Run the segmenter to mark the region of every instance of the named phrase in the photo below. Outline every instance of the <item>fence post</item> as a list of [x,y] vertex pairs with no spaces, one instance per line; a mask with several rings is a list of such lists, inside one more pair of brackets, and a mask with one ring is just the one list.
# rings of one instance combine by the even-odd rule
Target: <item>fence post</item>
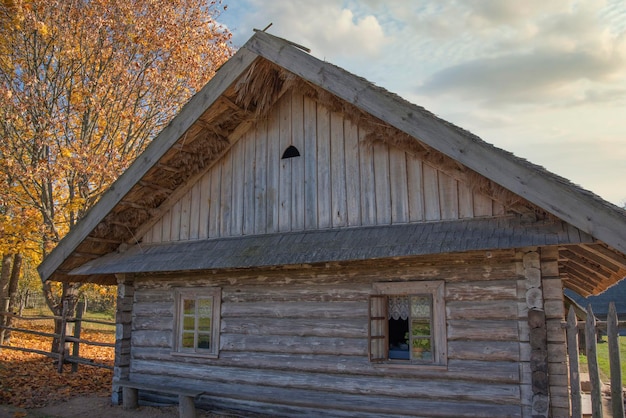
[[621,367],[619,345],[619,341],[618,318],[614,302],[610,302],[607,320],[607,332],[611,380],[611,400],[613,415],[615,417],[624,417],[624,402],[622,384]]
[[567,348],[569,360],[571,395],[572,418],[582,418],[582,412],[581,387],[580,377],[578,333],[577,320],[574,308],[570,306],[567,321],[566,333],[567,335]]
[[[82,319],[85,303],[81,301],[77,305],[75,322],[74,327],[74,331],[73,335],[75,339],[80,339],[81,329],[82,323]],[[80,345],[78,341],[73,341],[73,347],[72,356],[76,358],[79,357],[79,349]],[[79,364],[75,362],[72,365],[72,373],[77,372]]]
[[61,327],[59,339],[59,348],[58,373],[62,373],[65,355],[65,347],[66,331],[68,310],[69,306],[67,300],[63,300],[62,318],[61,323]]
[[594,418],[603,418],[602,402],[601,395],[601,382],[599,374],[598,360],[597,355],[596,320],[591,305],[588,304],[585,330],[586,350],[591,388],[592,416]]

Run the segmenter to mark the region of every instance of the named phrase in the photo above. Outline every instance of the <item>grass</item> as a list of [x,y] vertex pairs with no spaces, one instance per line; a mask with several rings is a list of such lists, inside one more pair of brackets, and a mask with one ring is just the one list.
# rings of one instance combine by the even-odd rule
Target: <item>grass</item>
[[[605,336],[603,341],[597,344],[598,364],[600,372],[600,376],[603,381],[608,382],[610,379],[610,369],[608,349],[609,351],[609,345]],[[619,345],[621,369],[621,374],[624,380],[626,377],[626,336],[619,336]],[[585,369],[587,366],[587,357],[581,354],[580,359],[581,367],[584,363]]]

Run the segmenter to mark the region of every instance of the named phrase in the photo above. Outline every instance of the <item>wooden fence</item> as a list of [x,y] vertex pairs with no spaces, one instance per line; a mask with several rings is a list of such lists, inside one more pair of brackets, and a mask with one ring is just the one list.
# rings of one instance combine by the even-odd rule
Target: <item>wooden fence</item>
[[584,349],[587,357],[591,389],[592,418],[603,418],[604,414],[602,403],[602,384],[599,371],[597,349],[597,344],[599,332],[606,332],[608,343],[610,369],[611,407],[613,417],[624,417],[624,403],[619,346],[619,328],[626,328],[626,322],[619,322],[614,303],[610,302],[608,315],[606,321],[597,321],[590,305],[587,309],[586,320],[579,322],[577,318],[573,307],[570,307],[566,324],[568,353],[570,370],[570,378],[572,418],[582,418],[582,399],[579,358],[579,344],[581,333],[584,338]]
[[[109,369],[113,369],[113,366],[97,362],[93,360],[80,357],[80,345],[83,344],[95,346],[115,348],[115,343],[110,343],[86,340],[81,338],[82,323],[89,323],[115,326],[115,322],[86,319],[82,318],[84,307],[84,302],[79,302],[76,310],[77,312],[76,317],[70,317],[68,314],[67,303],[64,303],[63,316],[21,316],[6,312],[0,312],[1,323],[6,324],[5,318],[12,318],[24,321],[49,320],[61,320],[60,333],[51,333],[32,330],[23,328],[11,327],[4,325],[0,325],[0,349],[8,349],[39,354],[56,359],[58,362],[58,373],[62,372],[63,364],[72,363],[72,372],[77,372],[79,363],[80,364]],[[7,329],[13,332],[30,334],[50,338],[54,341],[58,341],[57,352],[51,352],[24,347],[11,346],[4,344],[4,336]],[[67,325],[73,323],[74,327],[72,335],[67,335]],[[69,351],[69,344],[73,345]]]

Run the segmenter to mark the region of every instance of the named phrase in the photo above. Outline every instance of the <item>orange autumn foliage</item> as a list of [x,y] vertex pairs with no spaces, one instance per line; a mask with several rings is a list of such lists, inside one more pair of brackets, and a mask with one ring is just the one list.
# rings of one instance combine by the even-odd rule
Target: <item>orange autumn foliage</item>
[[[64,365],[63,373],[59,374],[52,358],[41,355],[7,349],[3,349],[0,353],[0,404],[26,408],[37,408],[76,396],[89,394],[106,396],[110,395],[112,375],[112,370],[80,365],[77,373],[71,373],[71,365]],[[25,347],[45,351],[49,349],[51,339],[34,335],[14,332],[10,342],[10,346]],[[113,365],[114,353],[114,348],[90,346],[83,343],[80,347],[80,357],[91,359],[99,363]],[[114,332],[91,331],[82,331],[81,338],[93,341],[114,343]],[[36,325],[25,321],[19,321],[17,326],[44,332],[53,332],[52,323]]]

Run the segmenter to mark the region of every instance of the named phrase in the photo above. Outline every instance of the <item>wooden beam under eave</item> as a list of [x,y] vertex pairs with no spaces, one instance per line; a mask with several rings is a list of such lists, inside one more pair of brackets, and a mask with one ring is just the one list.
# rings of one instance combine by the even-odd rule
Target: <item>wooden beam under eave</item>
[[118,245],[122,243],[122,241],[108,238],[97,237],[93,236],[89,236],[84,239],[87,240],[105,244],[114,244]]
[[174,190],[164,187],[154,183],[148,182],[144,180],[142,180],[137,183],[141,186],[146,187],[163,192],[168,194],[168,195],[173,193],[175,191]]
[[598,289],[596,277],[591,278],[583,273],[574,269],[568,264],[563,264],[559,263],[559,269],[565,276],[565,278],[569,278],[577,281],[578,286],[583,293],[579,293],[583,296],[587,296],[595,293]]
[[564,259],[587,271],[591,274],[601,275],[607,278],[611,278],[613,275],[613,273],[603,266],[599,264],[593,263],[579,256],[571,251],[567,250],[560,250],[559,253],[559,258]]
[[603,256],[594,250],[590,250],[582,246],[573,245],[573,246],[564,247],[568,250],[577,255],[593,262],[601,265],[615,273],[619,272],[620,268],[613,260]]
[[616,263],[622,266],[622,268],[626,269],[626,256],[611,249],[600,243],[595,244],[582,244],[581,247],[587,250],[591,251],[604,258],[614,263]]

